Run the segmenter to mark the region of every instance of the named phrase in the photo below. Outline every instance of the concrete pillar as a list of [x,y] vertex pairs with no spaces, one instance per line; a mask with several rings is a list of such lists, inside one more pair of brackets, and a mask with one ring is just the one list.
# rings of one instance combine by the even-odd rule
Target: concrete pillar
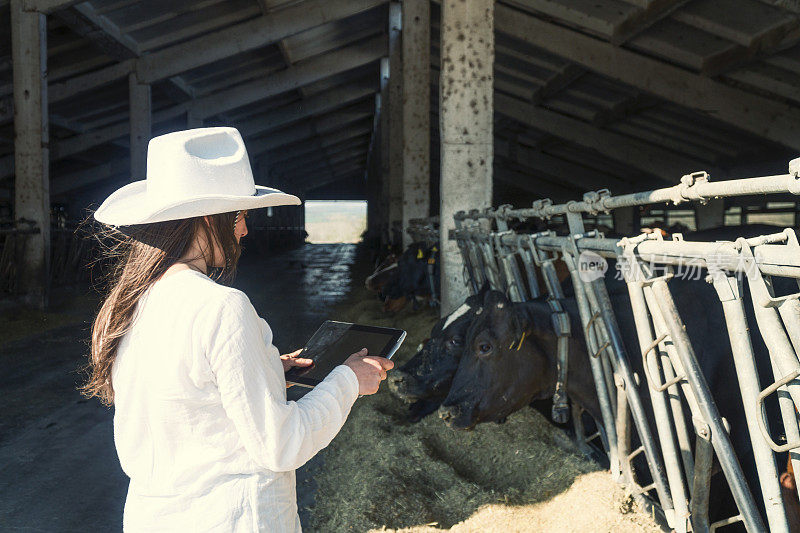
[[380,170],[379,209],[380,213],[379,218],[382,243],[389,244],[389,232],[388,234],[389,216],[390,193],[389,186],[390,176],[389,153],[389,111],[388,106],[389,94],[388,83],[390,70],[388,58],[382,58],[380,65],[380,78],[381,90],[380,95],[381,101],[380,134]]
[[369,239],[380,239],[380,194],[381,172],[381,119],[382,115],[381,110],[381,94],[375,94],[375,111],[373,127],[373,136],[370,144],[367,165],[366,175],[367,201],[367,235]]
[[31,227],[21,220],[34,222],[40,233],[27,236],[18,258],[18,289],[25,303],[43,308],[48,305],[50,248],[49,148],[48,114],[47,103],[47,62],[46,19],[44,15],[23,9],[23,0],[12,0],[10,4],[14,103],[14,161],[15,165],[14,216],[19,228]]
[[442,265],[442,297],[441,314],[447,315],[464,301],[468,293],[463,277],[463,263],[455,241],[449,240],[449,231],[454,227],[453,214],[460,210],[490,207],[492,196],[493,128],[494,0],[445,0],[442,4],[441,34],[440,116],[441,156],[441,187],[440,214]]
[[[389,214],[390,230],[390,237],[392,228],[402,224],[403,216],[403,141],[402,68],[402,48],[401,43],[402,13],[400,2],[390,2],[389,19],[389,66],[390,70],[389,81]],[[396,238],[391,239],[396,244],[401,244]]]
[[409,225],[410,219],[428,217],[430,209],[430,2],[426,0],[403,0],[403,25],[402,50],[403,62],[403,190],[402,218],[403,222],[403,239],[405,247],[411,243],[411,238],[405,230]]
[[131,181],[142,180],[146,178],[146,159],[148,143],[151,137],[151,118],[152,114],[151,103],[151,90],[149,84],[140,83],[134,71],[129,76],[130,139],[131,163]]
[[724,221],[725,204],[724,199],[715,199],[709,201],[704,205],[697,204],[695,207],[695,215],[696,229],[701,230],[724,226]]
[[624,207],[622,208],[614,209],[612,212],[614,230],[617,234],[625,236],[633,236],[639,232],[639,224],[637,218],[636,207]]

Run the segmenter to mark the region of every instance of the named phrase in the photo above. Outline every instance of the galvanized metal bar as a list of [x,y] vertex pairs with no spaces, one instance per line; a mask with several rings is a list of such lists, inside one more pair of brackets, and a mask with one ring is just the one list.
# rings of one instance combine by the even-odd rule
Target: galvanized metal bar
[[[742,256],[741,244],[727,241],[713,242],[698,242],[678,240],[667,241],[647,236],[649,238],[638,243],[636,253],[642,262],[676,266],[696,266],[702,268],[715,268],[726,271],[746,273],[748,261]],[[755,245],[752,250],[753,261],[764,275],[800,278],[800,255],[790,245],[769,243]],[[581,237],[576,244],[579,252],[592,251],[606,258],[615,258],[623,253],[616,239]],[[567,237],[546,237],[537,237],[537,248],[548,251],[558,251],[571,240]],[[786,236],[785,231],[778,235]]]
[[738,508],[749,531],[767,531],[745,481],[742,470],[713,399],[709,388],[695,355],[691,344],[666,282],[662,279],[657,279],[652,284],[653,290],[665,319],[668,330],[682,362],[687,379],[695,392],[703,420],[711,429],[712,443]]
[[511,301],[519,302],[524,301],[529,299],[525,290],[523,280],[517,264],[515,256],[516,248],[502,243],[502,237],[507,234],[511,235],[513,232],[492,233],[496,254],[501,262],[507,284],[508,295]]
[[[482,283],[479,278],[478,266],[472,257],[471,251],[468,242],[466,238],[456,237],[456,244],[461,255],[464,266],[464,271],[468,278],[467,282],[468,288],[472,295],[477,294]],[[463,224],[463,220],[455,220],[455,226],[454,235],[457,235]]]
[[636,389],[636,382],[628,361],[627,351],[624,345],[608,294],[602,280],[598,279],[591,282],[591,290],[589,294],[590,303],[594,298],[593,306],[599,310],[603,319],[600,325],[611,343],[611,347],[614,353],[617,370],[623,380],[632,417],[645,452],[658,496],[665,514],[669,515],[673,510],[672,496],[669,491],[662,458],[659,453],[648,422],[643,405]]
[[741,280],[718,271],[712,271],[709,275],[716,290],[724,311],[741,396],[746,418],[747,426],[759,478],[759,482],[763,496],[767,520],[770,530],[774,532],[788,532],[789,528],[778,481],[778,473],[774,456],[759,432],[758,425],[757,400],[760,389],[760,385],[741,293]]
[[[671,526],[679,533],[688,531],[689,510],[687,504],[687,490],[684,484],[681,467],[681,463],[667,400],[663,392],[667,387],[657,391],[652,387],[646,387],[650,394],[656,428],[664,460],[664,465],[675,512],[675,520]],[[656,376],[659,372],[658,364],[654,360],[659,356],[647,357],[648,352],[657,339],[653,334],[641,282],[642,271],[638,268],[638,263],[634,263],[637,273],[626,271],[626,282],[630,298],[639,345],[644,355],[644,368],[649,370],[649,376]],[[629,261],[635,262],[635,257],[628,257]]]
[[[678,442],[678,447],[685,474],[685,479],[690,480],[693,475],[695,462],[692,453],[691,441],[689,435],[688,426],[682,405],[680,391],[677,384],[667,388],[667,395]],[[670,382],[676,375],[669,355],[661,346],[659,350],[661,361],[661,365],[665,380]],[[693,486],[690,484],[690,497],[693,497]]]
[[[756,268],[752,251],[744,239],[739,239],[736,243],[741,245],[749,287],[751,293],[757,324],[760,331],[769,350],[771,357],[783,377],[800,368],[800,362],[788,337],[780,318],[776,307],[780,300],[773,297],[765,282],[760,268]],[[800,382],[794,381],[787,384],[787,389],[797,407],[800,408]]]
[[[673,504],[664,471],[662,459],[659,454],[645,414],[644,408],[638,393],[633,373],[629,366],[627,354],[606,287],[602,279],[596,279],[586,284],[586,293],[590,308],[600,312],[602,320],[598,321],[598,328],[603,336],[609,341],[613,354],[612,363],[615,367],[615,372],[622,381],[632,417],[645,454],[659,501],[665,514],[669,517],[673,512]],[[577,242],[585,232],[581,215],[576,213],[568,213],[566,217],[572,237],[569,241],[573,255],[577,257]],[[617,405],[618,419],[621,406]]]
[[[612,379],[609,371],[607,377],[601,361],[596,358],[590,357],[590,364],[609,448],[608,448],[610,468],[613,476],[620,474],[620,459],[614,409],[610,394],[616,388],[607,386],[607,378]],[[591,316],[591,312],[588,300],[585,293],[585,289],[579,277],[575,262],[571,255],[563,252],[563,258],[568,268],[573,283],[576,301],[585,334],[585,339],[590,352],[596,350],[597,342],[594,330],[588,326]]]
[[[528,284],[529,292],[531,299],[538,298],[541,294],[535,269],[533,257],[533,252],[529,249],[525,249],[523,245],[519,244],[519,253],[523,263]],[[521,235],[518,239],[518,244],[522,238]]]
[[704,202],[710,199],[739,196],[786,193],[800,195],[800,181],[797,174],[800,169],[800,160],[796,159],[789,162],[787,174],[729,180],[714,182],[710,181],[707,172],[695,172],[681,177],[679,184],[675,186],[617,196],[611,196],[607,190],[593,191],[585,194],[582,201],[571,201],[564,204],[554,205],[549,201],[538,201],[530,208],[507,210],[505,216],[522,219],[534,217],[546,219],[553,216],[574,213],[597,213],[619,208],[671,202],[677,204],[689,201],[699,201]]

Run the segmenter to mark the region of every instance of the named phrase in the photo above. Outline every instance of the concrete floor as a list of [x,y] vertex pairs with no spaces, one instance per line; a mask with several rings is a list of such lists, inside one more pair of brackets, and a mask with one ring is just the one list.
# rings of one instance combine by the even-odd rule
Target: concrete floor
[[[113,443],[112,412],[95,401],[83,399],[75,389],[81,378],[78,373],[87,352],[89,310],[82,323],[78,322],[7,343],[0,342],[0,505],[0,531],[42,531],[53,532],[120,531],[128,480],[120,468]],[[351,288],[351,267],[357,258],[355,245],[306,245],[302,248],[264,259],[244,254],[235,286],[246,292],[261,316],[269,322],[275,335],[275,343],[282,353],[301,347],[327,315],[331,307],[347,295]],[[298,471],[298,493],[301,521],[305,526],[314,494],[313,471],[320,466],[317,459]]]

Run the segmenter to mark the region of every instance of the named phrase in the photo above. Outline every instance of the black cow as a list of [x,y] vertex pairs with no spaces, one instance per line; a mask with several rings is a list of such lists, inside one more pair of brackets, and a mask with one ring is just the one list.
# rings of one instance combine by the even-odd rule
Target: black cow
[[[400,311],[410,299],[416,309],[419,305],[420,299],[429,298],[438,299],[439,291],[439,254],[437,246],[429,246],[422,242],[417,242],[410,245],[398,259],[397,264],[388,281],[383,287],[381,293],[385,300],[384,311],[391,312]],[[431,278],[434,282],[433,295],[431,289]]]
[[[501,420],[535,400],[551,398],[554,391],[556,379],[556,337],[551,318],[552,311],[544,298],[522,303],[513,303],[500,291],[488,291],[468,329],[465,347],[449,393],[442,404],[440,415],[451,428],[470,429],[478,423]],[[568,379],[568,395],[599,419],[600,415],[584,340],[573,334],[569,346],[570,360]],[[573,331],[581,331],[580,323],[574,320],[574,313],[570,313]]]
[[468,327],[475,316],[475,311],[481,304],[489,286],[485,286],[478,294],[468,297],[464,304],[435,324],[428,339],[423,343],[420,350],[405,364],[391,373],[388,379],[390,390],[398,397],[408,402],[413,402],[410,407],[409,419],[413,422],[417,422],[437,409],[448,393],[462,353]]
[[[440,408],[440,417],[452,428],[469,429],[482,422],[496,421],[527,405],[532,399],[551,396],[555,385],[556,336],[550,317],[550,310],[544,298],[522,303],[511,303],[502,293],[490,292],[468,330],[466,345],[449,393]],[[761,497],[734,366],[725,322],[720,303],[712,286],[703,282],[674,279],[670,286],[677,308],[682,315],[696,355],[721,414],[730,422],[732,443],[757,502],[761,503]],[[584,407],[599,421],[600,415],[587,350],[581,334],[573,334],[569,350],[568,395]],[[622,292],[610,295],[632,368],[640,377],[639,392],[647,411],[651,412],[647,383],[642,370],[642,360],[628,294]],[[732,500],[718,475],[712,482],[712,518],[730,517]],[[762,385],[772,382],[767,348],[755,329],[751,339]],[[570,316],[573,332],[583,331],[574,299],[566,299],[563,305]],[[772,428],[781,427],[775,403],[767,404],[768,418]],[[745,289],[745,307],[750,310],[749,295]],[[755,324],[752,312],[748,312],[748,322]],[[780,432],[774,431],[777,440]]]

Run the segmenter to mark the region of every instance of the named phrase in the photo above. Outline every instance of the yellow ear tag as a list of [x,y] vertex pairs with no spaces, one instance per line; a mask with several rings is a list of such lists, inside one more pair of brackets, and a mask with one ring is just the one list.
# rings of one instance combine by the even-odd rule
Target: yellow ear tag
[[418,249],[417,257],[415,258],[420,259],[424,258],[423,257],[423,253],[421,249]]
[[510,344],[509,349],[514,349],[515,344],[517,344],[516,349],[516,351],[519,351],[525,339],[526,333],[527,332],[523,332],[518,344],[516,343],[518,342],[514,341]]
[[525,339],[526,333],[527,332],[523,332],[522,336],[516,349],[516,351],[519,351]]
[[438,252],[438,248],[434,246],[432,249],[432,252]]
[[435,264],[435,258],[431,257],[427,260],[427,263],[431,265]]

